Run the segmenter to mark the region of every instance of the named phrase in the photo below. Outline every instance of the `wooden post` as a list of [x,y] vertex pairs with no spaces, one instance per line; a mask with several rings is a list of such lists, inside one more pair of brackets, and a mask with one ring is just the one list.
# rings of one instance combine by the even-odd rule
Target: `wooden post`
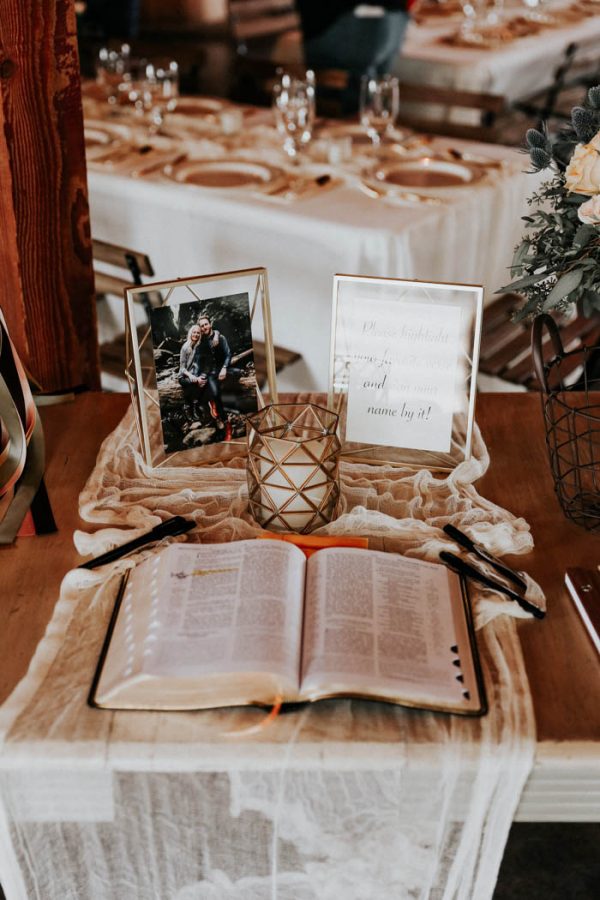
[[9,330],[26,367],[44,392],[62,391],[80,386],[99,387],[99,373],[93,273],[75,13],[73,0],[1,0],[0,31],[0,305],[7,319]]

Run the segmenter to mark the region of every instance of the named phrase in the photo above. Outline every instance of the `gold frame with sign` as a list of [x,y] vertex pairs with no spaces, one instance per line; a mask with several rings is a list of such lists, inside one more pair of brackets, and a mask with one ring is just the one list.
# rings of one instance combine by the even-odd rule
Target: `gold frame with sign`
[[[341,458],[368,464],[385,464],[447,472],[470,458],[474,418],[476,387],[483,308],[483,287],[476,285],[444,283],[353,275],[335,274],[333,284],[331,343],[328,405],[340,416]],[[351,366],[369,354],[361,354],[357,347],[357,316],[368,315],[369,301],[374,304],[389,301],[388,333],[393,336],[395,327],[402,328],[402,312],[408,310],[407,304],[418,302],[429,305],[459,306],[460,312],[459,336],[460,345],[457,355],[457,371],[460,383],[454,386],[451,426],[450,448],[448,452],[428,449],[406,448],[346,439],[348,405]]]
[[[166,465],[199,465],[215,458],[215,452],[221,460],[239,454],[241,445],[246,446],[246,437],[168,452],[163,437],[163,424],[159,400],[156,365],[156,354],[152,339],[152,328],[148,321],[140,327],[136,311],[141,301],[151,317],[152,311],[167,306],[178,306],[183,303],[206,303],[217,300],[222,301],[247,294],[253,355],[259,338],[264,341],[264,352],[269,402],[278,402],[267,271],[264,267],[253,268],[145,284],[125,289],[125,324],[126,346],[125,375],[129,385],[142,455],[147,465],[153,468]],[[256,409],[264,407],[266,402],[259,385],[255,383],[249,393],[256,387]],[[221,296],[214,298],[217,291],[221,291]]]

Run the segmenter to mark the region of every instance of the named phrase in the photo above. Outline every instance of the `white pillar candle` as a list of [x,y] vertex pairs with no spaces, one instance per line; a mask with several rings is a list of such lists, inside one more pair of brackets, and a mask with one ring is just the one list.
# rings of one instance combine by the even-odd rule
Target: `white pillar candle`
[[[276,438],[263,438],[263,444],[275,461],[281,464],[279,468],[273,468],[275,464],[263,458],[260,464],[262,488],[262,504],[268,508],[275,507],[294,531],[300,531],[308,525],[315,515],[315,509],[306,501],[310,500],[315,507],[319,507],[331,488],[331,483],[324,472],[319,468],[313,457],[321,459],[323,451],[322,441],[318,439],[310,440],[302,443]],[[272,528],[281,528],[280,522],[273,522]]]

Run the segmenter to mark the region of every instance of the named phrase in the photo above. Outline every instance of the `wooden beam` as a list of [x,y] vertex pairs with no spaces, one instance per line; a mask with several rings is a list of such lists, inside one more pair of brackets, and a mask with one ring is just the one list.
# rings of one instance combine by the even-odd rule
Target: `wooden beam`
[[82,386],[98,387],[99,374],[93,276],[75,12],[73,0],[3,0],[0,21],[0,253],[0,302],[17,348],[26,366],[46,393]]

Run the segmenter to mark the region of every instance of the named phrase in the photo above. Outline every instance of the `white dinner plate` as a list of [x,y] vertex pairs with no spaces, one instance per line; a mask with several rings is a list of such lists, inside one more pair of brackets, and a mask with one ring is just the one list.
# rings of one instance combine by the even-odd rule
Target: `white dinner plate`
[[285,184],[286,177],[282,169],[259,162],[240,160],[222,160],[213,160],[195,161],[176,168],[171,177],[176,181],[204,188],[226,190],[249,190],[274,189],[280,182]]
[[461,162],[455,162],[430,156],[415,158],[385,164],[375,171],[371,170],[368,174],[367,179],[377,184],[378,187],[391,190],[410,190],[433,193],[471,186],[480,181],[486,174],[482,167]]

